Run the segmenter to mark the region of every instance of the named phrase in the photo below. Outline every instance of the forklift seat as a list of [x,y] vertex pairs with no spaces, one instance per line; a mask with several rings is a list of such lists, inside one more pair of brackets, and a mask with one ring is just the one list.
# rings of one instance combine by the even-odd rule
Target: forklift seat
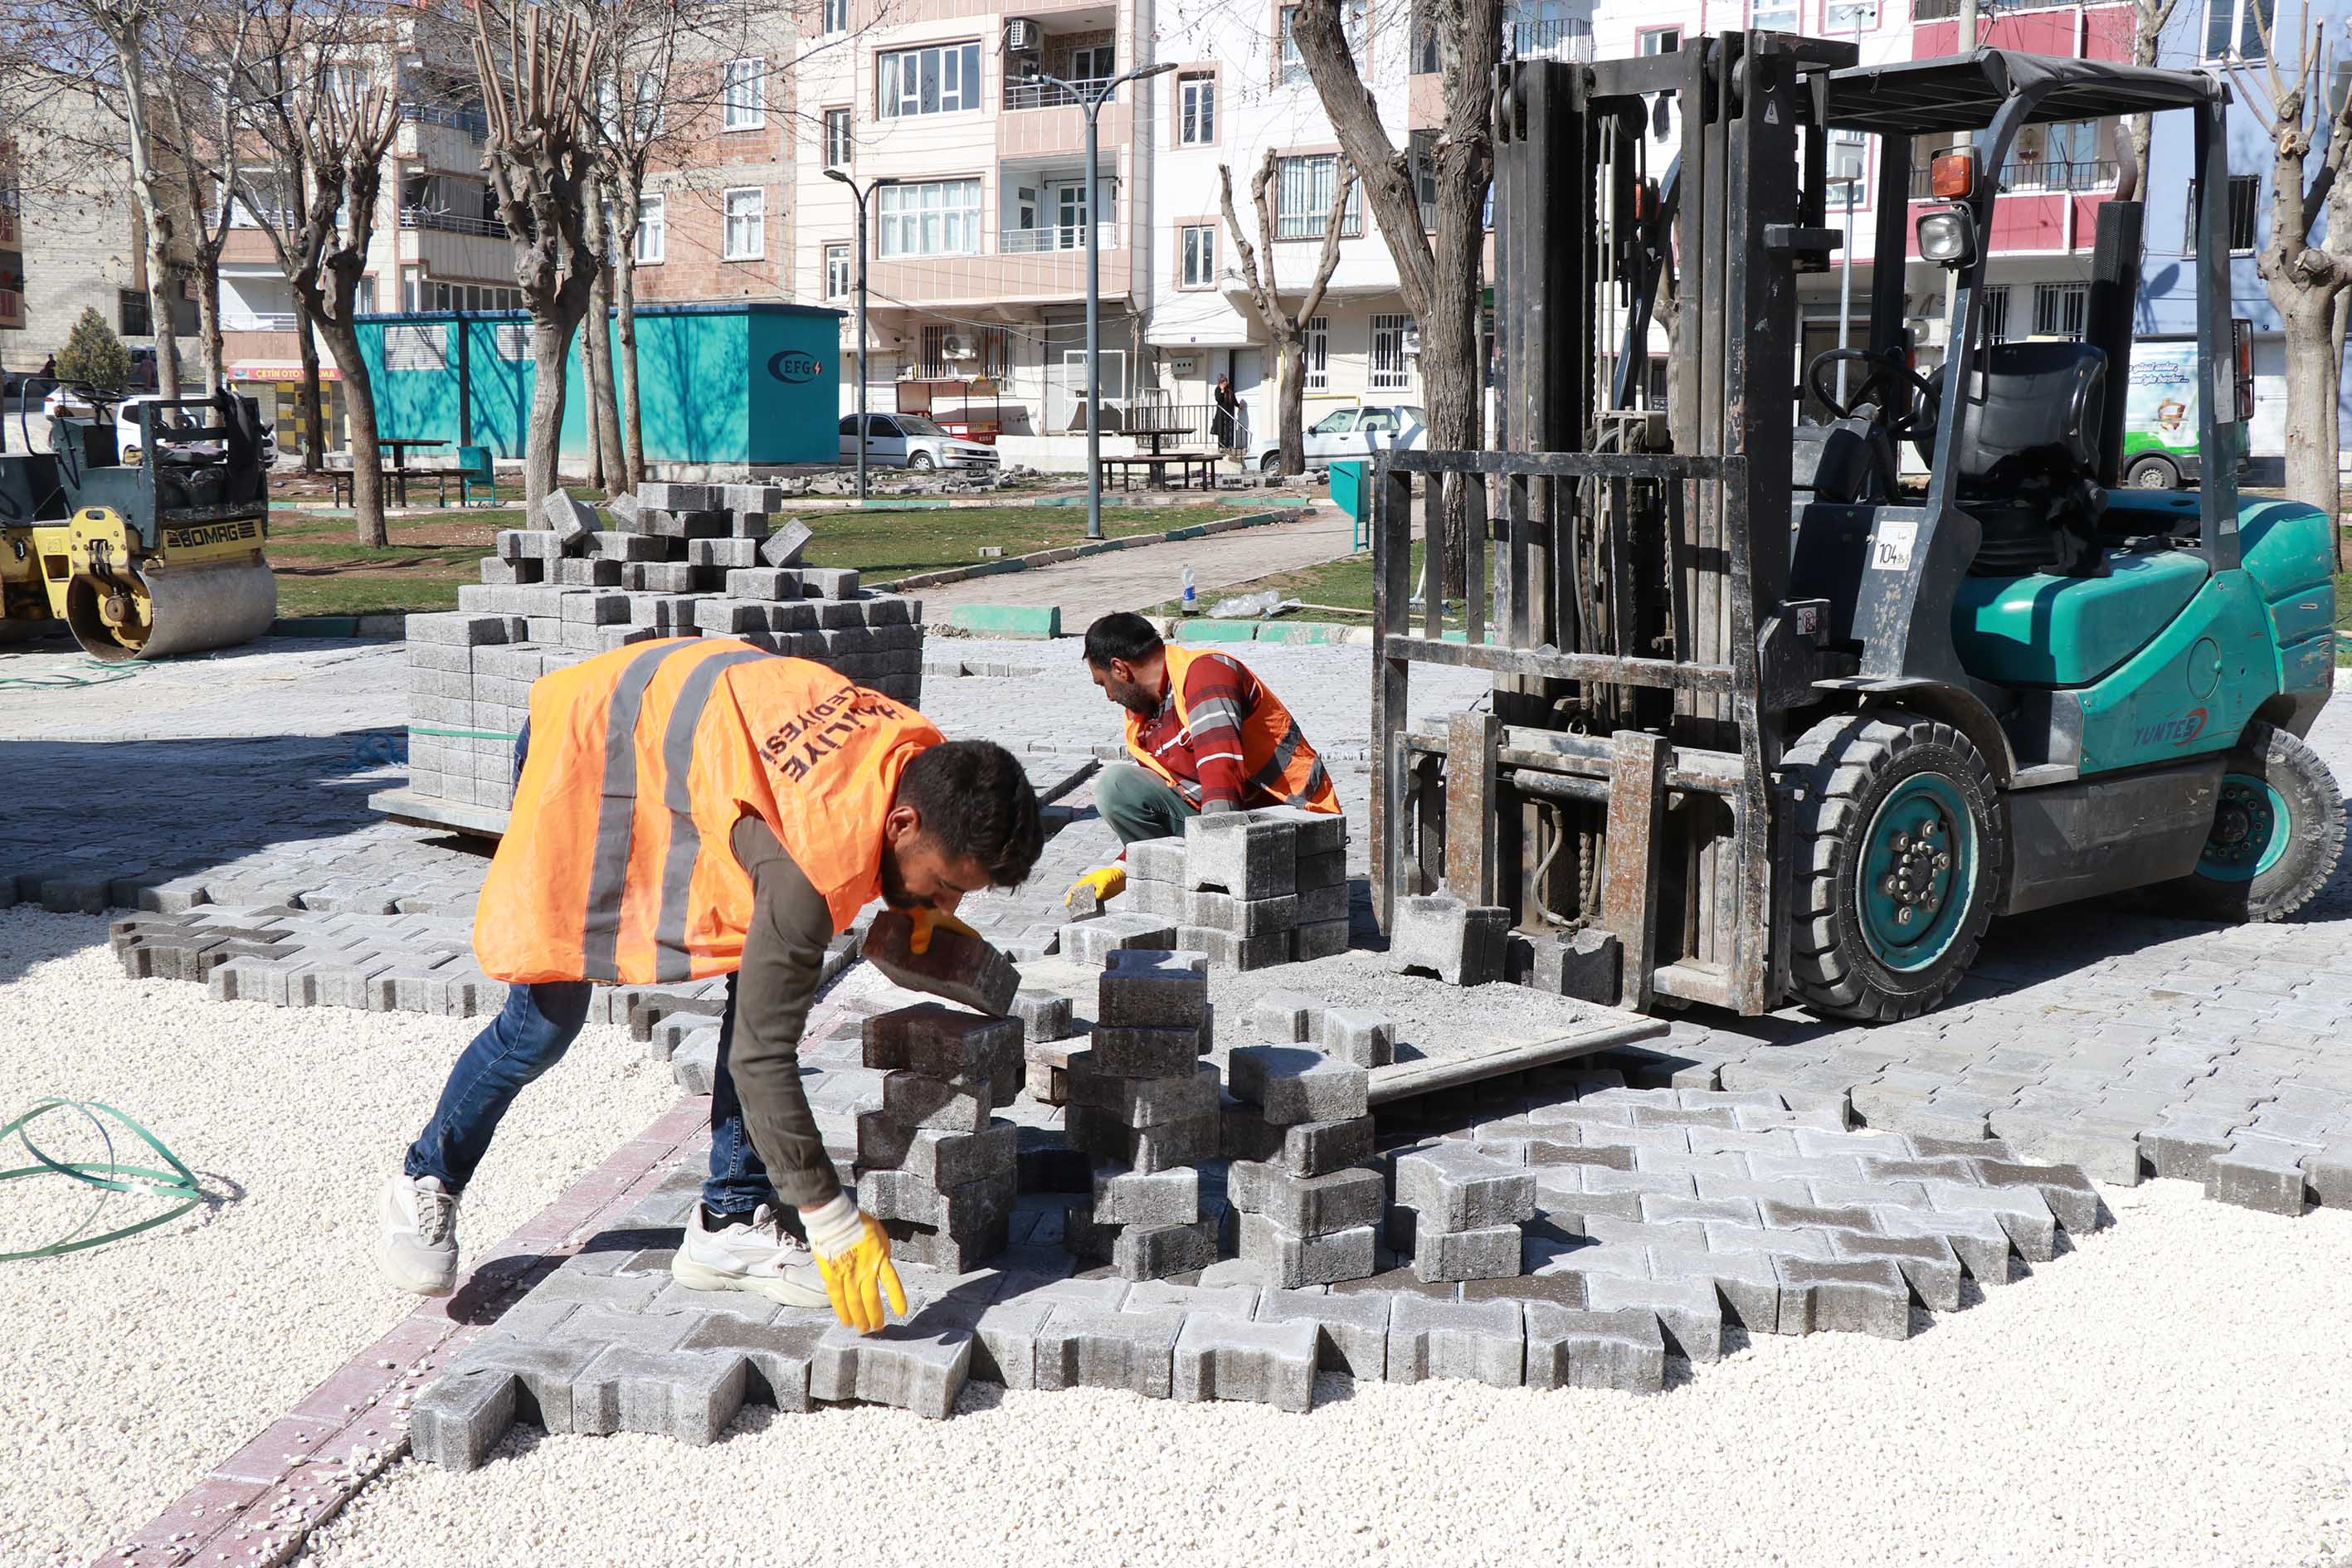
[[1971,571],[1987,575],[2013,575],[2046,570],[2071,576],[2104,576],[2106,567],[2096,537],[2106,494],[2095,481],[2107,359],[2103,350],[2073,341],[1995,343],[1986,353],[1980,396],[1965,399],[1959,413],[1957,500],[1980,524],[1983,538]]

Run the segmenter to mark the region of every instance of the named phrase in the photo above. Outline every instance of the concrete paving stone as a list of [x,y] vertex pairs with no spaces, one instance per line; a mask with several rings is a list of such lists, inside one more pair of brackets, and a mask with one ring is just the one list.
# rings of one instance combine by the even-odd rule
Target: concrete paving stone
[[1074,1104],[1066,1111],[1066,1125],[1073,1143],[1100,1163],[1122,1164],[1149,1173],[1217,1157],[1222,1130],[1220,1117],[1208,1115],[1142,1128],[1129,1128],[1114,1114]]
[[1295,894],[1299,828],[1296,822],[1265,819],[1256,812],[1237,812],[1215,816],[1197,816],[1186,821],[1183,884],[1189,890],[1215,889],[1243,900],[1262,900]]
[[2231,1136],[2242,1123],[2240,1118],[2221,1116],[2190,1120],[2171,1119],[2141,1133],[2140,1150],[2156,1177],[2205,1182],[2210,1179],[2211,1158],[2229,1150]]
[[1523,1145],[1522,1157],[1528,1166],[1539,1170],[1549,1167],[1592,1164],[1625,1171],[1633,1170],[1634,1151],[1631,1145],[1608,1145],[1588,1146],[1577,1143],[1562,1143],[1547,1137],[1528,1141]]
[[1181,926],[1211,928],[1236,937],[1250,938],[1290,931],[1300,923],[1299,899],[1294,894],[1255,900],[1241,900],[1213,890],[1185,892]]
[[2020,1153],[2039,1163],[2075,1165],[2093,1179],[2126,1186],[2137,1186],[2142,1178],[2144,1163],[2137,1127],[2113,1127],[2097,1125],[2077,1117],[2050,1123],[1994,1117],[1992,1126]]
[[1872,1209],[1859,1205],[1826,1205],[1811,1203],[1800,1205],[1764,1199],[1758,1205],[1766,1229],[1844,1229],[1874,1235],[1881,1228]]
[[946,1080],[1018,1079],[1026,1064],[1019,1019],[988,1016],[932,1003],[921,1003],[870,1016],[864,1022],[862,1061],[865,1068],[886,1072],[904,1070]]
[[2320,1153],[2305,1157],[2303,1166],[2305,1179],[2309,1194],[2320,1205],[2329,1207],[2352,1206],[2352,1142],[2332,1144]]
[[[1381,1224],[1385,1200],[1385,1184],[1378,1170],[1349,1169],[1318,1177],[1293,1177],[1281,1165],[1267,1162],[1234,1161],[1229,1170],[1229,1198],[1235,1208],[1269,1216],[1296,1236],[1313,1237]],[[1528,1213],[1532,1215],[1532,1184],[1530,1180]]]
[[1797,1257],[1826,1261],[1832,1255],[1827,1233],[1817,1229],[1775,1229],[1710,1222],[1702,1226],[1709,1250],[1741,1253],[1758,1253],[1777,1257]]
[[1896,1263],[1891,1258],[1867,1261],[1827,1262],[1785,1257],[1777,1261],[1782,1279],[1782,1310],[1784,1324],[1793,1313],[1807,1331],[1853,1331],[1887,1339],[1906,1339],[1910,1332],[1910,1289]]
[[1863,1173],[1859,1156],[1853,1154],[1783,1156],[1766,1153],[1746,1155],[1749,1173],[1758,1179],[1853,1181],[1861,1180]]
[[1201,1314],[1245,1321],[1253,1317],[1263,1289],[1255,1284],[1213,1287],[1160,1280],[1133,1283],[1119,1307],[1122,1311],[1150,1311],[1181,1309],[1191,1314]]
[[1937,1209],[1961,1213],[1973,1212],[1991,1214],[1999,1222],[2017,1252],[2030,1262],[2047,1262],[2054,1257],[2056,1221],[2047,1204],[2037,1194],[2025,1189],[1973,1187],[1932,1181],[1927,1184],[1930,1204]]
[[572,1381],[572,1431],[603,1435],[624,1431],[667,1436],[692,1446],[710,1445],[741,1407],[747,1384],[746,1359],[730,1354],[709,1354],[676,1350],[657,1351],[619,1343],[606,1348]]
[[1531,1171],[1508,1166],[1469,1147],[1449,1142],[1401,1155],[1395,1162],[1395,1192],[1397,1204],[1419,1212],[1423,1228],[1440,1232],[1460,1232],[1517,1225],[1532,1218],[1535,1211],[1535,1180]]
[[[567,1301],[602,1310],[607,1317],[642,1314],[668,1281],[667,1276],[621,1275],[614,1272],[624,1259],[612,1258],[607,1268],[595,1268],[600,1255],[585,1253],[561,1268],[533,1289],[530,1300],[551,1302]],[[575,1332],[566,1337],[576,1339],[593,1339],[593,1333]],[[601,1320],[588,1327],[600,1329],[605,1326]]]
[[1293,963],[1299,955],[1297,945],[1297,931],[1281,931],[1244,937],[1212,927],[1182,924],[1175,928],[1175,941],[1184,947],[1202,951],[1214,966],[1243,973]]
[[1582,1189],[1589,1193],[1651,1194],[1693,1197],[1697,1196],[1695,1176],[1686,1173],[1644,1172],[1640,1170],[1622,1171],[1601,1165],[1581,1166]]
[[1140,1173],[1110,1164],[1095,1169],[1092,1181],[1092,1215],[1097,1223],[1107,1225],[1169,1226],[1192,1224],[1201,1217],[1200,1172],[1189,1165],[1155,1173]]
[[1669,1351],[1677,1351],[1695,1363],[1720,1360],[1723,1353],[1723,1307],[1711,1280],[1644,1279],[1597,1274],[1586,1281],[1590,1308],[1596,1311],[1638,1310],[1651,1312],[1666,1332]]
[[[1010,1181],[1017,1163],[1018,1128],[1011,1120],[994,1119],[981,1132],[962,1133],[928,1128],[902,1129],[887,1121],[887,1112],[877,1119],[873,1112],[859,1116],[858,1160],[861,1166],[898,1171],[940,1188],[952,1188],[984,1180]],[[869,1158],[869,1147],[875,1154],[891,1156],[886,1159]],[[901,1133],[896,1140],[888,1136],[890,1131]],[[869,1131],[877,1135],[869,1144]]]
[[[990,1124],[995,1097],[992,1076],[943,1078],[921,1071],[899,1069],[887,1071],[882,1078],[883,1102],[878,1115],[904,1137],[921,1128],[950,1133],[975,1134]],[[892,1161],[868,1159],[869,1163],[896,1163]]]
[[1660,1194],[1639,1194],[1642,1219],[1647,1223],[1716,1222],[1756,1226],[1761,1224],[1757,1202],[1750,1198],[1696,1198]]
[[1206,1215],[1199,1220],[1167,1225],[1127,1225],[1115,1227],[1108,1260],[1114,1271],[1129,1281],[1155,1281],[1177,1275],[1196,1273],[1217,1261],[1219,1220]]
[[1271,1288],[1291,1289],[1362,1279],[1373,1273],[1376,1264],[1376,1231],[1370,1225],[1316,1235],[1305,1235],[1290,1229],[1270,1215],[1234,1208],[1229,1212],[1230,1242],[1235,1255],[1259,1266]]
[[1713,1287],[1739,1325],[1754,1334],[1780,1332],[1780,1280],[1772,1255],[1767,1253],[1715,1251],[1702,1244],[1691,1246],[1652,1245],[1648,1249],[1649,1277],[1660,1281],[1702,1281]]
[[1211,1021],[1205,1018],[1197,1023],[1163,1027],[1097,1026],[1091,1037],[1092,1065],[1097,1073],[1117,1077],[1160,1078],[1180,1077],[1194,1070],[1200,1058],[1210,1049],[1213,1037]]
[[465,1370],[446,1372],[419,1394],[407,1411],[410,1451],[424,1461],[460,1472],[478,1468],[515,1420],[525,1384],[549,1431],[571,1430],[568,1410],[571,1382],[600,1352],[589,1345],[556,1346],[500,1342],[482,1348],[483,1354]]
[[1317,1363],[1321,1369],[1343,1373],[1359,1381],[1380,1381],[1385,1376],[1391,1300],[1386,1293],[1328,1294],[1307,1290],[1269,1289],[1261,1294],[1256,1310],[1258,1321],[1275,1324],[1305,1324],[1312,1327],[1316,1335]]
[[1098,1069],[1094,1050],[1070,1052],[1066,1063],[1067,1104],[1114,1116],[1129,1127],[1140,1128],[1216,1114],[1221,1098],[1218,1074],[1213,1064],[1194,1058],[1184,1071],[1170,1076],[1139,1077],[1108,1074]]
[[1001,1298],[988,1304],[973,1320],[968,1375],[972,1380],[995,1384],[1011,1390],[1031,1390],[1036,1386],[1036,1338],[1054,1309],[1054,1301],[1025,1294],[1009,1300]]
[[[1885,1160],[1866,1158],[1863,1161],[1863,1179],[1861,1184],[1830,1184],[1840,1188],[1855,1185],[1875,1188],[1897,1187],[1931,1179],[1956,1182],[1965,1184],[1979,1184],[1979,1160],[1945,1155],[1933,1157]],[[1807,1184],[1817,1188],[1822,1184]]]
[[1265,1042],[1280,1044],[1298,1044],[1313,1042],[1317,1037],[1325,1009],[1321,1000],[1296,991],[1278,990],[1263,994],[1252,1005],[1251,1026]]
[[976,1311],[966,1314],[949,1307],[932,1307],[866,1335],[838,1324],[824,1331],[809,1368],[809,1393],[814,1401],[877,1404],[908,1410],[929,1419],[945,1419],[971,1371]]
[[1524,1383],[1526,1334],[1520,1304],[1510,1301],[1457,1302],[1404,1294],[1392,1300],[1385,1373],[1388,1382],[1408,1384],[1437,1379],[1465,1379],[1497,1387],[1518,1387]]
[[2305,1147],[2242,1133],[2233,1136],[2228,1149],[2212,1156],[2206,1188],[2208,1197],[2267,1213],[2294,1215],[2302,1214],[2305,1199],[2305,1182],[2302,1168],[2307,1154]]
[[1496,907],[1471,907],[1445,894],[1405,898],[1398,902],[1389,953],[1392,966],[1401,969],[1427,969],[1449,984],[1475,985],[1503,979],[1509,911]]
[[[1643,1173],[1669,1176],[1681,1175],[1695,1178],[1705,1176],[1736,1179],[1745,1176],[1748,1170],[1744,1154],[1735,1152],[1702,1154],[1636,1144],[1634,1169]],[[1637,1136],[1647,1136],[1655,1130],[1637,1130]]]
[[1045,1392],[1084,1387],[1124,1390],[1147,1397],[1168,1398],[1171,1394],[1173,1352],[1186,1315],[1181,1310],[1133,1313],[1056,1302],[1035,1340],[1036,1386]]
[[887,909],[873,918],[861,948],[862,955],[891,982],[904,988],[929,993],[994,1016],[1005,1016],[1019,988],[1019,973],[1009,958],[984,942],[950,931],[934,931],[928,951],[919,956],[911,952],[912,927],[908,916]]
[[1303,1414],[1312,1407],[1319,1335],[1315,1324],[1303,1321],[1253,1321],[1243,1319],[1197,1314],[1186,1317],[1172,1354],[1171,1398],[1181,1401],[1230,1400],[1265,1404]]
[[1524,1380],[1528,1387],[1608,1389],[1632,1393],[1654,1393],[1664,1389],[1665,1348],[1657,1314],[1639,1308],[1614,1311],[1578,1310],[1531,1301],[1524,1306]]
[[1322,1014],[1320,1037],[1323,1049],[1337,1059],[1364,1068],[1391,1065],[1394,1059],[1395,1030],[1393,1022],[1386,1016],[1367,1009],[1330,1008]]
[[1837,1261],[1870,1261],[1885,1259],[1894,1262],[1922,1304],[1934,1310],[1957,1310],[1960,1305],[1961,1263],[1948,1239],[1940,1237],[1862,1236],[1845,1231],[1832,1231],[1829,1237]]
[[1122,950],[1166,951],[1177,946],[1177,928],[1173,921],[1163,918],[1138,913],[1105,915],[1061,927],[1061,953],[1071,962],[1099,967],[1106,964],[1111,952]]
[[1013,1015],[1024,1022],[1025,1041],[1033,1045],[1069,1038],[1076,1033],[1070,997],[1061,994],[1048,991],[1023,990],[1016,992],[1013,1005]]
[[2038,1194],[2062,1226],[2074,1235],[2084,1236],[2101,1226],[2105,1214],[2095,1188],[2079,1169],[2071,1166],[2024,1163],[2017,1162],[1986,1160],[1976,1163],[1978,1182],[1990,1188],[2023,1188]]

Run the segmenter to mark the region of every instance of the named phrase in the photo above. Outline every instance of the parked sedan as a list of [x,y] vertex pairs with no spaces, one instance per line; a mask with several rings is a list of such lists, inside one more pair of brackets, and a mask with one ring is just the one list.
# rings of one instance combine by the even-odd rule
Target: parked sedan
[[[866,462],[871,466],[905,467],[914,470],[967,469],[994,472],[1000,465],[999,456],[992,447],[952,436],[929,418],[917,414],[867,414]],[[845,463],[855,463],[857,453],[856,415],[841,419],[839,454]]]
[[[1381,449],[1417,450],[1428,447],[1425,411],[1417,405],[1365,405],[1337,409],[1308,426],[1303,434],[1305,457],[1309,467],[1320,467],[1333,460],[1366,458]],[[1278,440],[1262,437],[1253,450],[1253,460],[1266,472],[1276,471],[1280,459]]]

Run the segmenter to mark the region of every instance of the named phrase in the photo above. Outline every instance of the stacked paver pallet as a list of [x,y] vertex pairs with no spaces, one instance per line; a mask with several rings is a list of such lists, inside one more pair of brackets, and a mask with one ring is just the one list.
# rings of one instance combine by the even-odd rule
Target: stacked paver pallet
[[514,738],[527,717],[530,684],[543,675],[629,642],[685,636],[728,636],[772,651],[819,661],[861,685],[913,706],[920,701],[922,631],[919,601],[861,593],[856,572],[800,565],[811,531],[797,520],[775,518],[783,492],[773,486],[648,483],[609,505],[610,527],[599,528],[596,510],[559,492],[547,500],[543,529],[502,531],[494,555],[482,563],[483,584],[462,587],[455,614],[410,616],[407,626],[411,668],[410,794],[425,798],[500,809],[511,805]]
[[1232,1096],[1223,1113],[1223,1146],[1235,1159],[1228,1171],[1234,1249],[1240,1258],[1256,1264],[1269,1284],[1286,1289],[1325,1285],[1370,1277],[1376,1269],[1376,1230],[1383,1209],[1384,1184],[1379,1171],[1358,1168],[1372,1152],[1373,1126],[1368,1105],[1369,1078],[1364,1068],[1295,1044],[1235,1048],[1228,1058]]
[[1214,964],[1244,971],[1336,955],[1349,946],[1346,817],[1279,806],[1193,817],[1182,837],[1140,841],[1127,847],[1128,886],[1121,912],[1075,923],[1065,931],[1065,952],[1085,962],[1098,962],[1111,949],[1165,944],[1204,952]]
[[864,1028],[864,1066],[884,1072],[882,1105],[857,1116],[856,1177],[860,1205],[884,1224],[899,1258],[961,1273],[1003,1250],[1017,1194],[1017,1127],[990,1113],[1015,1100],[1025,1073],[1022,1022],[924,1003],[870,1017]]
[[1216,1259],[1218,1218],[1203,1214],[1198,1163],[1219,1154],[1219,1079],[1214,1065],[1201,1060],[1212,1039],[1204,959],[1198,952],[1128,951],[1114,952],[1097,987],[1097,1023],[1090,1049],[1070,1054],[1066,1065],[1067,1131],[1073,1144],[1097,1162],[1091,1199],[1070,1205],[1065,1215],[1066,1243],[1077,1257],[1108,1264],[1128,1279],[1157,1279],[1203,1268]]

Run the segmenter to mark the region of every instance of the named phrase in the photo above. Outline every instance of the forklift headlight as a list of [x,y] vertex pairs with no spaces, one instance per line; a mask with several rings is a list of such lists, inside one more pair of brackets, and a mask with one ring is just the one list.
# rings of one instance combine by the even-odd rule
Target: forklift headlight
[[1975,257],[1975,238],[1972,217],[1965,207],[1954,206],[1926,213],[1917,221],[1916,231],[1921,255],[1926,259],[1948,268],[1967,266]]

